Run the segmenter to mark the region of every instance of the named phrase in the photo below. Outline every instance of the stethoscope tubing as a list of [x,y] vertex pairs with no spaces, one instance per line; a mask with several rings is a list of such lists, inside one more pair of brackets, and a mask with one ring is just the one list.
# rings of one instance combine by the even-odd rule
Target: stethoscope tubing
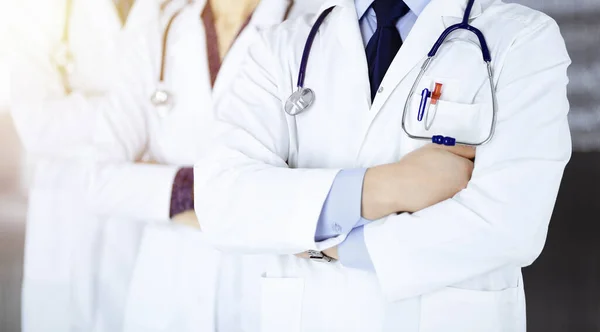
[[[72,55],[70,49],[71,37],[70,35],[73,5],[73,0],[65,0],[65,17],[60,41],[57,50],[55,50],[54,59],[56,67],[59,73],[64,92],[67,95],[71,94],[73,90],[69,80],[70,72],[72,65]],[[60,54],[61,60],[58,59]]]
[[[466,30],[472,32],[478,38],[482,53],[483,60],[486,63],[489,83],[491,91],[492,105],[492,122],[488,136],[483,140],[479,142],[468,142],[456,140],[455,144],[478,146],[482,145],[490,141],[494,134],[495,130],[497,115],[497,103],[494,79],[493,70],[491,63],[492,59],[490,51],[484,36],[482,32],[468,23],[475,0],[469,0],[461,23],[453,25],[444,30],[428,54],[427,58],[423,64],[419,73],[408,95],[403,112],[402,123],[402,127],[406,134],[412,139],[427,140],[436,140],[432,137],[413,135],[409,133],[406,127],[406,120],[410,105],[418,85],[421,81],[425,73],[437,55],[438,51],[452,32],[459,30]],[[430,130],[427,126],[427,119],[426,122],[426,130]],[[432,125],[429,122],[429,127]]]
[[70,34],[71,22],[72,14],[73,0],[66,0],[65,5],[65,22],[63,26],[63,29],[61,38],[61,42],[65,44],[65,45],[69,45],[70,43]]
[[[431,140],[435,143],[440,144],[440,138],[444,140],[449,139],[451,145],[458,144],[465,145],[478,146],[486,143],[491,139],[495,132],[496,121],[497,117],[497,106],[496,95],[493,72],[491,62],[492,60],[488,45],[482,32],[469,24],[471,13],[475,0],[468,0],[467,6],[461,23],[453,25],[445,29],[434,44],[422,66],[417,78],[411,88],[404,107],[402,119],[402,128],[409,137],[414,139]],[[492,104],[492,122],[489,134],[482,142],[468,142],[456,140],[455,138],[436,135],[429,137],[413,135],[409,133],[406,127],[406,119],[413,96],[417,87],[421,81],[425,73],[435,58],[439,50],[446,40],[448,36],[458,30],[466,30],[472,32],[478,38],[482,53],[483,60],[487,64],[488,78],[491,90]],[[299,98],[299,92],[306,90],[313,91],[304,87],[308,60],[314,40],[323,22],[335,6],[333,6],[324,10],[319,16],[311,28],[304,47],[300,66],[298,76],[297,86],[298,90],[289,97],[287,103],[295,104],[293,98]],[[310,107],[310,104],[300,110],[292,113],[285,106],[284,108],[293,121],[295,116]],[[426,130],[429,130],[434,120],[429,121],[429,112],[426,117]]]
[[[163,33],[162,38],[160,67],[158,80],[159,86],[164,86],[167,65],[168,45],[170,33],[172,27],[179,16],[187,6],[193,4],[193,0],[188,0],[187,4],[172,14]],[[290,2],[284,14],[283,20],[287,19],[292,7],[293,7],[294,1],[290,1]],[[161,7],[164,11],[165,4]],[[249,18],[248,20],[244,26],[249,23]]]
[[165,78],[166,68],[167,61],[166,61],[170,31],[174,23],[177,18],[181,13],[185,7],[184,7],[176,11],[171,17],[170,17],[162,37],[161,54],[161,62],[158,80],[160,84],[164,83]]
[[[480,146],[489,142],[495,133],[497,118],[497,102],[494,79],[493,70],[491,62],[486,62],[487,70],[492,102],[492,119],[488,136],[480,142],[468,142],[456,139],[455,144],[473,146]],[[431,137],[415,135],[411,134],[406,127],[406,123],[412,99],[416,91],[418,86],[427,70],[435,58],[435,56],[427,58],[421,67],[421,69],[409,92],[403,111],[403,115],[401,124],[402,128],[409,138],[420,140],[431,140],[434,138]]]
[[325,19],[331,12],[336,6],[331,6],[322,12],[313,25],[310,31],[305,44],[299,70],[297,85],[298,88],[303,88],[305,79],[308,60],[312,47],[314,41],[320,27]]

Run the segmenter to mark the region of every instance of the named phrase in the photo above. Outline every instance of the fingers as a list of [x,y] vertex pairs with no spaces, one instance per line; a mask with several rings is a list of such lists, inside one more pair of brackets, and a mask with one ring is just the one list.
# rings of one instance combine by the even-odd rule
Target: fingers
[[295,255],[296,257],[301,258],[308,259],[310,258],[310,254],[309,256],[308,252],[301,252],[303,253],[299,253]]
[[433,144],[429,144],[428,147],[433,148],[437,148],[445,150],[462,157],[468,159],[474,159],[476,154],[476,150],[474,147],[470,146],[460,145],[452,146],[448,146]]

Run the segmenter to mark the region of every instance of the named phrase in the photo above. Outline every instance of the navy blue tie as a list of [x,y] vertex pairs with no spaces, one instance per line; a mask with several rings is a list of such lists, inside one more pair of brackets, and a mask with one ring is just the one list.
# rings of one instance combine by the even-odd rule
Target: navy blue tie
[[374,34],[369,41],[366,48],[366,52],[369,69],[369,74],[372,102],[386,73],[396,54],[402,45],[402,40],[399,32],[396,27],[397,21],[410,11],[409,7],[401,0],[375,0],[372,6],[376,14],[377,20],[377,28]]

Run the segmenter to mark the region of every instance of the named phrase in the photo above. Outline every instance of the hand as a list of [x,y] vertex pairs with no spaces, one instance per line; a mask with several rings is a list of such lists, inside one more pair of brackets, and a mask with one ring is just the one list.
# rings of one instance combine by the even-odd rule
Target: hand
[[153,160],[148,160],[146,161],[139,161],[135,163],[137,164],[141,164],[154,165],[158,165],[159,163]]
[[398,162],[379,166],[368,169],[366,173],[363,187],[362,216],[371,220],[375,220],[397,212],[416,212],[450,198],[466,187],[471,177],[473,166],[472,160],[475,156],[475,148],[463,146],[449,147],[429,144],[406,155]]
[[338,248],[336,245],[335,247],[329,248],[322,251],[324,254],[328,256],[337,260],[339,260]]
[[172,217],[171,221],[174,223],[198,229],[201,229],[200,224],[194,211],[192,210],[188,210],[184,212],[183,212]]

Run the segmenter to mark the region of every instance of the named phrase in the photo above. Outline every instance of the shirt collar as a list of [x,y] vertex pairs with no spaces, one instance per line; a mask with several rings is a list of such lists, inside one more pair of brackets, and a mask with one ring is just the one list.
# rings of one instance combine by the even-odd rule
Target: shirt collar
[[[403,0],[406,4],[414,14],[418,17],[431,0]],[[358,18],[360,19],[363,17],[374,1],[375,0],[355,0],[355,5],[357,13]]]

